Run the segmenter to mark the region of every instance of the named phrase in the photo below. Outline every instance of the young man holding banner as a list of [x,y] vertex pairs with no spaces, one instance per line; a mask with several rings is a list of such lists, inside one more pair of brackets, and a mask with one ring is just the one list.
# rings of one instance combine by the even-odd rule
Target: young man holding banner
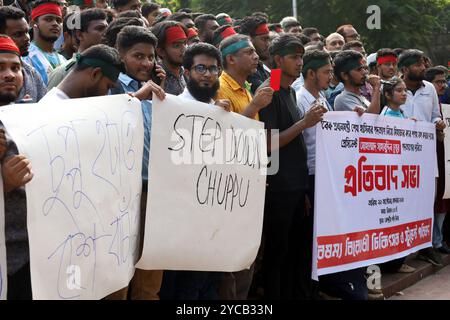
[[[143,235],[147,197],[148,175],[148,167],[150,144],[151,116],[151,99],[153,92],[162,100],[166,96],[161,87],[160,87],[150,80],[151,74],[156,65],[155,52],[157,41],[156,37],[149,31],[143,27],[133,26],[126,26],[120,32],[117,37],[116,46],[118,50],[125,67],[125,73],[120,73],[116,87],[110,91],[110,94],[117,94],[130,93],[141,101],[144,123],[144,148],[142,172],[143,188],[141,199],[141,243],[143,243]],[[158,292],[160,290],[162,278],[162,271],[136,269],[134,276],[130,284],[130,298],[133,300],[159,300]],[[118,292],[116,296],[110,298],[126,299],[128,290],[125,288]],[[164,81],[165,74],[162,70],[156,69],[157,74]]]
[[[304,49],[300,40],[294,35],[287,34],[275,39],[269,49],[273,66],[281,70],[280,90],[274,93],[271,103],[265,108],[259,111],[259,117],[264,123],[267,130],[268,153],[279,152],[279,169],[277,174],[267,176],[267,183],[263,233],[265,239],[263,263],[265,299],[303,299],[308,298],[304,288],[308,285],[303,279],[311,279],[311,274],[302,274],[308,267],[308,262],[303,258],[305,249],[302,247],[305,210],[305,197],[308,187],[307,153],[302,133],[320,122],[323,114],[327,109],[320,105],[316,105],[306,112],[303,119],[297,107],[295,92],[290,85],[298,78],[302,70]],[[261,85],[259,91],[270,86],[270,78]],[[277,151],[273,142],[277,140],[280,145]]]
[[[304,84],[296,94],[298,108],[302,117],[312,108],[318,105],[325,107],[329,111],[334,111],[320,91],[327,89],[331,81],[333,68],[331,64],[330,56],[327,52],[319,50],[312,50],[306,52],[303,58],[304,66],[303,64],[302,74],[305,80]],[[308,199],[311,204],[311,210],[310,214],[304,217],[303,222],[304,229],[302,230],[305,251],[303,257],[307,269],[303,272],[305,287],[305,291],[307,298],[313,298],[314,292],[310,278],[312,261],[313,231],[313,220],[315,173],[315,165],[316,127],[314,126],[303,131],[303,136],[306,146],[307,152],[308,178],[309,186],[307,194]]]

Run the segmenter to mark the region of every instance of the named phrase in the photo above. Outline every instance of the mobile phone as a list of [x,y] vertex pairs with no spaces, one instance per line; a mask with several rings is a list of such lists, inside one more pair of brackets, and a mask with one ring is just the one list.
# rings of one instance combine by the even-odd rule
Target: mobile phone
[[162,80],[158,76],[156,70],[157,67],[162,67],[158,65],[156,63],[150,73],[151,79],[152,81],[158,85],[161,85]]

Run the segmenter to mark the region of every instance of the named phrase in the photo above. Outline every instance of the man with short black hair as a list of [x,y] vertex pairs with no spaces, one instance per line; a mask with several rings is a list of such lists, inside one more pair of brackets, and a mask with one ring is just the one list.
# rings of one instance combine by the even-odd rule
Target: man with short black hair
[[153,2],[149,3],[147,2],[142,5],[141,12],[143,16],[148,22],[149,26],[151,27],[155,24],[156,20],[160,13],[159,10],[162,7],[158,4]]
[[112,7],[115,9],[117,13],[130,10],[139,10],[140,12],[141,6],[141,2],[138,0],[111,0]]
[[144,25],[141,19],[133,18],[119,18],[114,20],[108,25],[102,38],[102,43],[107,45],[111,47],[115,47],[117,36],[120,31],[126,26],[141,26],[143,27]]
[[[338,53],[333,61],[334,63],[334,74],[337,79],[344,84],[344,90],[336,97],[334,105],[334,110],[339,111],[354,111],[355,109],[370,113],[379,114],[380,110],[380,87],[381,83],[379,77],[374,75],[368,75],[366,63],[361,53],[351,50],[348,50]],[[367,80],[370,83],[373,89],[372,101],[368,101],[361,93],[361,87],[365,86]]]
[[178,12],[173,14],[167,18],[167,21],[175,21],[179,22],[184,25],[186,29],[192,28],[196,26],[195,25],[190,14],[182,12]]
[[[156,74],[162,79],[164,78],[164,72],[158,69],[154,69],[156,65],[156,55],[155,51],[157,44],[157,39],[150,31],[143,27],[135,26],[126,26],[119,33],[117,37],[116,46],[125,67],[125,72],[120,73],[116,87],[111,90],[109,94],[116,94],[131,93],[141,101],[141,106],[143,114],[144,126],[144,148],[142,164],[142,171],[143,189],[141,197],[141,221],[145,221],[147,195],[148,177],[148,166],[150,145],[151,129],[151,108],[152,104],[151,99],[153,93],[157,95],[159,99],[164,100],[165,94],[161,87],[151,81],[151,76],[152,72]],[[162,278],[162,271],[158,270],[149,270],[136,269],[134,276],[130,283],[129,295],[132,300],[159,300],[158,292],[160,290]],[[126,299],[128,290],[125,288],[115,293],[111,299]],[[143,234],[144,230],[142,228],[141,233],[141,247],[143,244]]]
[[183,73],[183,68],[182,66],[184,54],[187,48],[187,30],[180,22],[174,21],[163,21],[163,22],[156,24],[151,30],[158,40],[156,51],[158,56],[161,60],[162,66],[166,73],[165,83],[163,87],[164,91],[170,94],[177,95],[181,94],[184,90],[186,84]]
[[321,40],[321,36],[318,29],[313,27],[307,27],[309,28],[304,28],[301,33],[310,38],[310,42],[314,44],[316,44],[320,42]]
[[24,78],[23,85],[17,98],[15,103],[26,102],[37,102],[46,94],[47,90],[40,74],[29,64],[23,61],[23,57],[25,57],[29,54],[30,38],[28,32],[29,27],[24,14],[21,10],[11,6],[6,6],[4,7],[0,7],[0,32],[9,36],[15,43],[19,49],[21,54],[23,78]]
[[353,40],[344,44],[344,45],[342,48],[343,52],[345,50],[353,50],[359,52],[364,56],[362,57],[366,57],[366,52],[363,43],[357,40]]
[[[107,27],[106,14],[102,9],[93,8],[91,9],[83,10],[79,15],[81,29],[77,30],[74,30],[74,35],[78,43],[78,53],[81,53],[92,46],[100,44]],[[48,89],[50,89],[58,85],[71,70],[76,65],[71,62],[75,61],[75,55],[70,60],[53,70],[49,76]]]
[[269,59],[269,49],[270,41],[269,30],[267,20],[259,16],[251,16],[244,18],[241,24],[240,33],[249,36],[259,58],[258,66],[256,72],[248,78],[249,83],[251,83],[251,91],[254,95],[259,86],[270,76]]
[[[297,106],[295,91],[290,87],[294,80],[298,78],[302,70],[304,49],[299,39],[291,34],[285,34],[275,39],[269,49],[274,68],[281,69],[281,79],[279,91],[274,92],[271,103],[265,108],[259,111],[260,120],[264,123],[267,130],[267,136],[268,154],[278,152],[279,168],[276,174],[267,176],[267,185],[263,228],[264,250],[263,262],[264,284],[264,295],[266,299],[296,299],[307,298],[307,294],[301,289],[305,284],[304,278],[310,278],[311,273],[305,274],[307,264],[303,246],[308,246],[304,241],[303,229],[307,229],[304,223],[305,194],[308,188],[307,152],[302,134],[305,129],[315,126],[321,120],[326,108],[316,105],[306,112],[303,119]],[[261,85],[261,89],[270,87],[270,78]]]
[[195,21],[195,26],[198,30],[200,41],[212,44],[213,37],[213,33],[219,26],[219,24],[218,24],[215,16],[210,14],[203,14],[194,19],[194,23]]

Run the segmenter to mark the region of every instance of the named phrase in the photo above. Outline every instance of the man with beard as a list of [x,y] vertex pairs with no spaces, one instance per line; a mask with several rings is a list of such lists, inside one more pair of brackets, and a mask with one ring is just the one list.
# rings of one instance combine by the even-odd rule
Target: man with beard
[[[11,6],[0,7],[0,33],[8,35],[16,44],[20,51],[21,57],[25,57],[29,54],[28,50],[30,45],[30,38],[28,32],[29,27],[27,21],[26,21],[24,12]],[[37,102],[46,94],[47,90],[43,81],[39,73],[30,65],[22,61],[22,70],[24,81],[22,88],[16,100],[17,103],[24,102]]]
[[33,27],[33,34],[34,38],[29,49],[29,54],[25,59],[26,62],[31,64],[40,74],[45,84],[47,85],[50,72],[67,60],[65,58],[54,50],[54,44],[62,32],[62,15],[61,8],[58,2],[45,0],[36,2],[35,6],[32,11],[31,18],[31,23]]
[[[417,120],[430,122],[435,124],[438,132],[438,136],[443,134],[442,132],[446,126],[442,118],[440,111],[438,94],[433,84],[425,80],[425,57],[423,52],[415,49],[405,50],[399,57],[398,66],[403,75],[403,79],[407,88],[407,100],[401,107],[406,117],[413,118]],[[419,250],[418,258],[426,261],[438,266],[442,266],[442,259],[437,251],[432,247]],[[436,178],[438,178],[438,167],[436,162]],[[436,234],[434,232],[433,239],[434,240]],[[433,223],[436,224],[436,218]],[[433,229],[437,227],[434,224]]]
[[[361,53],[351,50],[346,50],[337,54],[334,60],[334,72],[335,76],[340,82],[344,83],[344,90],[336,98],[334,105],[334,110],[339,111],[353,111],[362,108],[365,112],[379,114],[380,110],[380,87],[381,83],[379,77],[374,75],[368,75],[368,69]],[[373,94],[371,102],[361,95],[361,87],[365,86],[367,80],[373,89]]]
[[156,50],[158,56],[161,60],[162,66],[166,73],[165,85],[163,87],[164,91],[169,94],[178,95],[182,93],[186,85],[183,75],[183,57],[187,47],[187,31],[183,25],[179,22],[173,21],[163,21],[163,22],[156,24],[152,29],[153,34],[158,38],[158,44]]
[[221,99],[228,99],[231,104],[231,111],[238,113],[253,119],[257,118],[258,112],[269,104],[272,97],[273,91],[270,87],[258,90],[253,98],[250,92],[250,84],[246,81],[248,77],[255,73],[258,67],[259,57],[249,37],[244,35],[238,34],[229,37],[222,41],[220,48],[222,55],[222,62],[225,70],[220,77],[220,88],[217,97]]
[[[135,26],[126,26],[119,32],[116,42],[116,46],[118,50],[125,67],[125,72],[120,73],[116,87],[110,91],[110,94],[117,94],[130,93],[141,101],[141,106],[143,114],[144,126],[144,147],[142,169],[143,190],[141,196],[141,221],[145,221],[148,180],[148,167],[150,143],[151,121],[151,101],[152,93],[155,93],[159,99],[163,100],[165,96],[165,91],[151,80],[151,75],[153,71],[163,80],[165,76],[164,71],[155,67],[156,63],[155,50],[157,43],[157,39],[150,31],[143,27]],[[133,278],[130,283],[130,288],[124,288],[116,293],[114,297],[110,297],[110,299],[126,299],[128,290],[131,300],[159,300],[158,293],[161,287],[162,275],[162,271],[158,270],[148,270],[136,269]],[[142,228],[141,233],[141,249],[143,244],[143,234],[144,230]]]
[[[23,155],[19,155],[17,147],[9,137],[5,135],[3,125],[0,121],[0,149],[1,171],[3,182],[5,218],[5,232],[7,263],[7,282],[8,286],[7,295],[8,300],[26,299],[31,300],[32,296],[29,260],[29,247],[27,231],[27,218],[26,201],[24,185],[33,179],[30,161]],[[19,49],[11,38],[0,34],[0,106],[11,104],[16,100],[23,85],[23,75]]]
[[[321,92],[327,89],[332,79],[333,68],[331,62],[330,56],[327,52],[318,50],[312,50],[306,52],[303,58],[303,66],[302,73],[305,80],[304,84],[296,94],[297,101],[297,105],[300,111],[301,117],[304,117],[308,111],[318,105],[325,107],[327,111],[333,111],[325,97]],[[315,173],[315,164],[316,128],[314,126],[303,130],[303,136],[307,151],[308,181],[308,185],[307,198],[310,204],[310,212],[302,218],[301,246],[304,253],[301,258],[301,273],[302,279],[301,296],[305,299],[313,299],[315,294],[311,278],[313,235],[313,221]]]
[[[186,99],[198,101],[219,106],[229,111],[229,102],[225,100],[221,100],[213,101],[220,84],[218,79],[221,71],[221,56],[219,50],[210,44],[204,43],[199,43],[191,46],[186,51],[183,62],[184,71],[187,81],[187,86],[179,96]],[[217,286],[222,273],[216,272],[184,271],[165,271],[160,295],[163,300],[218,300]]]
[[[273,67],[281,69],[280,89],[274,93],[270,103],[267,107],[259,111],[259,115],[267,130],[267,136],[268,154],[278,151],[279,157],[279,167],[276,174],[267,176],[267,184],[263,226],[264,248],[263,266],[264,280],[264,295],[266,299],[297,299],[303,297],[302,290],[303,278],[309,276],[304,273],[302,257],[305,250],[302,246],[305,200],[305,196],[308,186],[307,153],[302,133],[308,128],[315,126],[322,118],[323,114],[327,109],[320,105],[315,105],[301,117],[300,111],[297,106],[295,92],[291,87],[292,83],[299,77],[303,64],[304,48],[299,38],[291,34],[285,34],[274,40],[269,49],[270,55],[273,62]],[[261,88],[267,88],[270,84],[270,78],[262,84]]]
[[219,24],[218,24],[215,16],[210,14],[203,14],[194,19],[194,23],[195,21],[195,26],[198,30],[200,41],[212,44],[213,38],[213,34],[216,29],[219,28]]
[[243,19],[241,24],[240,33],[249,36],[259,58],[258,66],[256,72],[247,79],[250,84],[251,82],[251,91],[254,95],[259,86],[270,76],[269,59],[269,53],[268,49],[270,44],[270,38],[269,33],[270,33],[267,22],[264,18],[257,16],[251,16]]
[[397,65],[398,59],[397,55],[394,50],[388,48],[384,48],[378,50],[376,54],[376,62],[377,66],[378,74],[382,80],[387,81],[391,80],[397,73]]

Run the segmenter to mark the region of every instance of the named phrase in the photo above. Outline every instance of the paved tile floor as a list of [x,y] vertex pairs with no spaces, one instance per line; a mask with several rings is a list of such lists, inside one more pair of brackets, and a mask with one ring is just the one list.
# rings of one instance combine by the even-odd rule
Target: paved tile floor
[[450,264],[436,273],[425,278],[414,285],[402,291],[404,295],[396,295],[392,296],[389,300],[450,300]]

